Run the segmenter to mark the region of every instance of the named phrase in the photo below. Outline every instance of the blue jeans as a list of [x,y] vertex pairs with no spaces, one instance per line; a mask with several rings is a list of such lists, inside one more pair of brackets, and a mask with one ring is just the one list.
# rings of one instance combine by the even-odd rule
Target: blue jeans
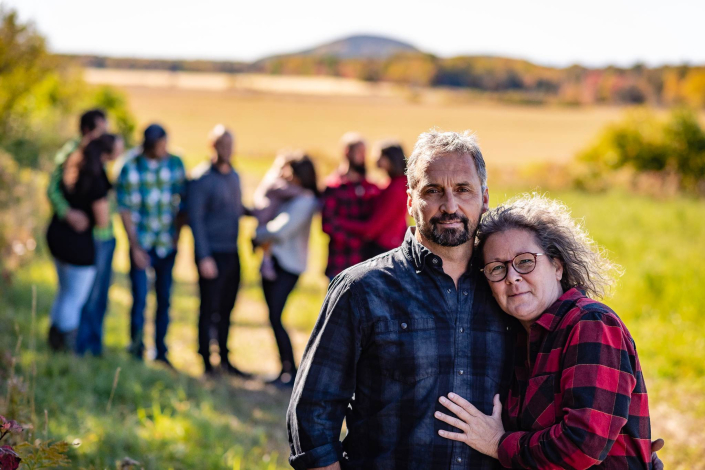
[[96,275],[91,292],[82,310],[77,339],[76,351],[80,356],[88,352],[99,357],[102,353],[103,321],[107,308],[109,290],[112,280],[112,262],[117,240],[113,239],[103,241],[95,239],[95,256]]
[[[148,252],[150,259],[150,266],[154,271],[155,278],[154,285],[156,297],[155,333],[156,359],[166,359],[167,350],[165,339],[169,322],[170,293],[172,284],[172,270],[174,265],[176,254],[175,250],[163,258],[157,256],[156,251],[153,249]],[[132,259],[131,261],[130,278],[132,287],[133,303],[131,311],[131,352],[140,359],[144,353],[143,332],[144,326],[144,312],[146,305],[148,290],[148,279],[146,270],[136,268]]]
[[69,332],[78,328],[80,320],[81,310],[90,293],[96,273],[96,266],[81,266],[73,265],[54,259],[58,277],[58,289],[51,310],[51,324],[63,333]]

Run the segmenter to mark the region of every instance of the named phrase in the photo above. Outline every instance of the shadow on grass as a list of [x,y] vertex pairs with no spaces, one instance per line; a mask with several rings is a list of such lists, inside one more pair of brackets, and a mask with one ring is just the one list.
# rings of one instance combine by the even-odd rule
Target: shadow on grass
[[[115,468],[115,462],[128,456],[142,463],[145,468],[275,468],[286,466],[287,445],[285,419],[288,394],[256,381],[244,381],[223,377],[207,381],[132,359],[122,348],[107,348],[102,358],[54,354],[47,347],[48,313],[54,293],[53,279],[42,270],[51,269],[47,262],[18,277],[12,287],[3,287],[3,301],[0,307],[0,324],[5,334],[0,337],[0,348],[11,352],[22,336],[16,374],[24,379],[26,394],[34,396],[34,410],[28,410],[31,416],[48,416],[48,437],[81,444],[71,451],[72,466],[90,468]],[[33,284],[37,290],[37,319],[33,328],[31,309]],[[178,286],[180,294],[192,295],[193,285]],[[116,276],[116,284],[130,288],[126,276]],[[44,419],[39,419],[34,429],[44,429]],[[2,385],[1,396],[6,396],[6,385]],[[117,387],[112,387],[119,369]]]

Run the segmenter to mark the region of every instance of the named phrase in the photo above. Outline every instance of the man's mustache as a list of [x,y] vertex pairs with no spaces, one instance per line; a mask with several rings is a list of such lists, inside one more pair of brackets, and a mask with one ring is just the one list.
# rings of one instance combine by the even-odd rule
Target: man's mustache
[[469,219],[463,215],[458,213],[452,214],[448,214],[446,213],[439,216],[435,216],[431,218],[430,222],[434,224],[443,222],[447,223],[458,222],[467,223]]

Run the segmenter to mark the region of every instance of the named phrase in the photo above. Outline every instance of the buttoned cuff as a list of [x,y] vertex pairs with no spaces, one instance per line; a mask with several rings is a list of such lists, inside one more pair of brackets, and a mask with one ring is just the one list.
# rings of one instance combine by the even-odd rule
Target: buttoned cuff
[[498,458],[501,465],[506,468],[512,468],[514,457],[519,453],[520,447],[519,448],[521,436],[525,433],[521,432],[507,432],[500,438],[498,450]]
[[342,446],[340,442],[336,442],[323,445],[297,455],[291,455],[289,459],[290,465],[297,470],[307,470],[311,468],[326,467],[342,460]]

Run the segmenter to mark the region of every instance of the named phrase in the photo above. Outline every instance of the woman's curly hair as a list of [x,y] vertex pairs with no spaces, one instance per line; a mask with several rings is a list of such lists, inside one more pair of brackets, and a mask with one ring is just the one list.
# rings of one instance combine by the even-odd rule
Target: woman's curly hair
[[547,255],[563,263],[563,274],[561,285],[564,291],[574,287],[584,290],[589,297],[601,298],[608,294],[615,283],[617,277],[623,273],[620,266],[611,262],[605,255],[604,251],[590,238],[582,222],[571,217],[569,208],[559,201],[550,199],[542,195],[534,193],[521,195],[487,212],[483,217],[477,233],[477,245],[478,255],[483,259],[483,248],[488,238],[493,234],[513,229],[526,230],[534,234],[538,243]]

